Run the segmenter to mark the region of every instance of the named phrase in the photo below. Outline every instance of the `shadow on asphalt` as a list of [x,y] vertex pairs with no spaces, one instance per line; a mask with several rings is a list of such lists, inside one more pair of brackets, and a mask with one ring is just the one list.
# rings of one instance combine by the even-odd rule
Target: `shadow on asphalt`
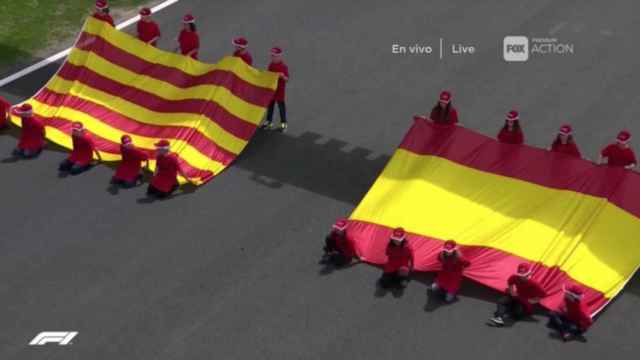
[[359,147],[349,150],[343,150],[348,144],[342,140],[330,139],[323,143],[323,135],[308,131],[297,137],[276,132],[267,132],[260,130],[238,158],[233,166],[252,172],[251,179],[261,185],[274,189],[280,188],[285,184],[293,186],[340,201],[356,205],[362,199],[390,158],[387,154],[374,156],[370,150]]

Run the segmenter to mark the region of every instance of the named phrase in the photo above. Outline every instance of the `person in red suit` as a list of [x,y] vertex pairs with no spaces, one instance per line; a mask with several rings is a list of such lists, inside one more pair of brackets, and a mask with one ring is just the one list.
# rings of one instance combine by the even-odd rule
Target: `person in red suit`
[[13,152],[13,156],[24,158],[33,158],[38,156],[41,152],[45,145],[45,127],[43,121],[37,116],[33,114],[33,110],[31,104],[25,103],[18,107],[13,107],[12,113],[21,118],[21,135],[17,147]]
[[2,130],[8,127],[11,104],[5,99],[1,96],[0,97],[0,130]]
[[524,135],[520,125],[519,114],[516,110],[512,110],[507,113],[505,123],[501,129],[497,137],[500,142],[512,144],[524,144]]
[[451,92],[447,91],[442,91],[439,96],[438,102],[432,109],[429,116],[424,115],[416,117],[426,120],[431,120],[433,123],[441,125],[453,125],[458,124],[458,115],[457,111],[451,102],[452,98]]
[[72,150],[68,157],[59,166],[59,171],[62,173],[69,173],[73,175],[79,174],[87,170],[91,167],[94,153],[99,161],[101,157],[99,153],[95,148],[94,142],[83,126],[82,122],[74,122],[72,125]]
[[111,183],[126,188],[135,187],[142,178],[141,170],[144,161],[148,167],[148,157],[146,153],[135,147],[130,136],[124,134],[121,138],[121,144],[120,148],[122,157],[122,160],[116,170],[115,174],[112,178]]
[[631,169],[636,166],[637,162],[635,154],[629,145],[629,142],[631,138],[631,134],[627,130],[623,130],[617,135],[616,142],[605,147],[601,152],[599,162],[602,164],[606,164],[610,166],[623,167],[626,169]]
[[147,195],[151,197],[160,198],[165,198],[172,194],[179,186],[177,176],[180,175],[189,181],[189,177],[185,174],[180,165],[177,156],[170,152],[170,144],[168,140],[163,139],[156,143],[156,166],[155,171],[147,190]]
[[184,55],[192,57],[194,59],[198,59],[199,45],[199,34],[198,36],[194,15],[188,14],[183,17],[183,28],[180,33],[178,39],[178,50]]
[[452,303],[455,299],[463,279],[463,270],[471,264],[461,253],[458,246],[454,240],[447,240],[444,244],[442,250],[438,256],[438,260],[441,265],[441,270],[438,271],[435,279],[430,288],[433,292],[444,294],[444,300],[448,303]]
[[576,157],[581,158],[581,154],[574,140],[573,135],[572,129],[571,125],[566,124],[561,126],[557,135],[550,148],[551,151],[554,152],[562,153]]
[[139,13],[140,19],[137,24],[137,29],[138,39],[144,42],[153,46],[157,46],[157,41],[160,37],[161,33],[159,27],[157,23],[150,18],[152,13],[150,9],[145,7],[141,9]]
[[356,254],[353,242],[347,235],[347,225],[348,223],[346,219],[338,219],[332,227],[331,232],[326,236],[325,240],[324,253],[322,263],[328,263],[340,267],[350,264],[355,257],[356,259]]
[[97,0],[95,4],[95,11],[93,15],[91,15],[95,18],[108,23],[109,24],[115,27],[114,21],[112,17],[111,17],[109,13],[110,11],[109,6],[107,0]]
[[506,290],[507,296],[500,299],[497,305],[497,309],[494,313],[494,317],[490,319],[491,324],[498,326],[506,325],[504,319],[510,319],[516,321],[532,314],[535,304],[538,304],[540,300],[546,296],[546,293],[537,281],[531,279],[532,273],[531,266],[527,263],[522,263],[518,265],[516,274],[510,276],[507,281],[507,288]]
[[285,132],[288,126],[286,117],[285,96],[285,88],[289,78],[289,71],[287,66],[282,59],[283,51],[280,47],[273,47],[271,50],[271,62],[268,67],[268,71],[279,73],[279,78],[277,88],[273,99],[269,105],[267,113],[267,117],[266,121],[262,126],[263,129],[273,129],[272,121],[275,104],[277,103],[280,115],[280,131]]
[[253,61],[250,53],[247,48],[248,48],[248,40],[243,37],[237,37],[232,40],[232,43],[235,49],[233,56],[241,58],[247,65],[252,66]]
[[411,248],[407,245],[406,234],[403,228],[400,227],[393,230],[391,237],[386,248],[387,261],[383,267],[383,274],[379,281],[380,286],[384,289],[395,287],[396,288],[403,288],[407,283],[409,275],[413,268],[413,256]]
[[578,285],[574,284],[564,288],[564,303],[558,312],[553,312],[550,314],[548,326],[558,331],[565,342],[575,337],[581,338],[593,323],[593,321],[588,311],[587,306],[583,300],[584,292],[583,288]]

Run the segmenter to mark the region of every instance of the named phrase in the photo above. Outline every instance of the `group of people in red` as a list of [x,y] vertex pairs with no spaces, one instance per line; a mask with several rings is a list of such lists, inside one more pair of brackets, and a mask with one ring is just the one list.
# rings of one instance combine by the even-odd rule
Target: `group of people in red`
[[[505,286],[505,296],[499,299],[496,310],[489,321],[490,325],[500,327],[530,316],[534,313],[535,307],[548,294],[538,282],[532,278],[533,272],[532,264],[521,262],[507,280]],[[549,327],[559,332],[562,339],[567,341],[573,338],[582,339],[584,334],[593,322],[586,305],[583,301],[584,289],[581,285],[571,283],[564,285],[564,303],[559,311],[549,313]],[[440,265],[433,282],[428,289],[431,294],[441,297],[446,303],[454,303],[463,280],[465,269],[472,264],[463,254],[458,244],[453,240],[448,240],[443,243],[441,250],[435,254]],[[405,287],[414,268],[413,252],[407,240],[407,234],[403,228],[397,228],[392,231],[386,247],[386,262],[382,265],[383,273],[378,282],[379,286],[385,289],[393,288],[400,289]],[[325,239],[324,253],[321,262],[330,266],[343,267],[359,260],[354,244],[347,232],[348,220],[338,219]]]
[[[282,48],[277,46],[270,49],[271,62],[266,70],[279,74],[278,85],[273,99],[268,107],[266,120],[260,128],[268,130],[274,129],[273,120],[274,106],[278,106],[280,117],[279,131],[285,132],[288,126],[286,113],[285,96],[285,86],[289,79],[289,69],[283,59],[284,52]],[[175,51],[197,60],[200,47],[200,39],[197,31],[196,18],[191,14],[186,14],[182,19],[183,27],[177,38],[177,44]],[[152,11],[148,8],[142,8],[139,13],[141,19],[137,24],[137,35],[140,40],[155,47],[161,35],[159,26],[151,17]],[[248,66],[253,66],[253,58],[248,48],[249,42],[245,37],[237,37],[232,40],[234,48],[233,56],[242,59]],[[114,26],[114,22],[109,13],[109,6],[106,0],[96,0],[94,17]]]
[[[178,174],[189,181],[189,178],[181,166],[176,155],[170,152],[170,142],[164,139],[157,142],[155,156],[136,147],[133,143],[131,136],[125,134],[121,138],[120,152],[122,156],[122,160],[119,164],[111,181],[113,185],[125,188],[133,187],[141,183],[143,166],[149,167],[149,157],[155,157],[156,167],[148,186],[147,195],[162,198],[171,195],[178,187]],[[71,126],[72,150],[60,164],[58,170],[63,174],[68,173],[74,175],[82,173],[90,169],[94,164],[94,158],[101,162],[101,155],[96,149],[94,136],[88,133],[81,122],[73,122]],[[32,106],[28,103],[11,108],[10,112],[21,118],[22,126],[19,142],[13,153],[14,157],[29,159],[38,156],[46,145],[45,136],[45,126],[42,120],[33,113]],[[4,112],[3,115],[7,116],[9,112]]]
[[[629,144],[631,137],[630,131],[622,130],[618,134],[614,143],[609,144],[605,148],[601,150],[598,163],[622,167],[630,169],[636,166],[637,162],[635,154]],[[448,91],[441,91],[437,104],[433,107],[429,115],[420,115],[415,117],[425,120],[429,120],[438,125],[460,125],[457,111],[452,103],[452,94]],[[524,143],[524,134],[520,123],[520,119],[518,111],[512,110],[506,114],[505,122],[497,135],[497,140],[503,143],[514,144],[519,145]],[[574,139],[572,126],[568,124],[564,124],[559,129],[557,134],[548,150],[581,158],[581,153]]]

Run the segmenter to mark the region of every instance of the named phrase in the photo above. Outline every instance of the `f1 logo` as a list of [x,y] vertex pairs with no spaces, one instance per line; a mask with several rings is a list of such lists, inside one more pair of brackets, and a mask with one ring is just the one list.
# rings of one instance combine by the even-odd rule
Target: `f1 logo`
[[57,343],[63,346],[68,345],[71,341],[79,332],[42,332],[32,339],[29,345],[33,346],[36,345],[44,345],[48,343]]
[[503,43],[503,56],[505,61],[512,62],[523,62],[528,60],[529,56],[529,39],[525,36],[505,36]]

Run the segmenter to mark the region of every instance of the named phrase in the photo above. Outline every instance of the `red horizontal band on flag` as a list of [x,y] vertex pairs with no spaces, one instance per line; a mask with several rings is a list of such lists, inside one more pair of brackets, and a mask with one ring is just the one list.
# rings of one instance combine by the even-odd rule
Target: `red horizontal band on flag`
[[[543,265],[504,251],[482,246],[475,246],[459,245],[460,250],[472,264],[465,270],[464,276],[477,282],[502,292],[507,289],[507,279],[516,272],[517,266],[524,261],[532,265],[533,273],[532,278],[538,282],[549,295],[540,302],[545,307],[553,311],[557,311],[563,303],[563,285],[569,283],[578,283],[557,267],[548,267]],[[388,227],[362,221],[350,220],[346,231],[350,239],[353,239],[357,255],[366,262],[376,265],[383,265],[386,261],[385,250],[393,230]],[[407,233],[407,241],[412,250],[414,261],[414,270],[424,272],[432,272],[441,269],[437,257],[442,249],[444,240],[427,237],[415,234]],[[598,291],[582,284],[585,289],[584,300],[591,314],[595,313],[604,307],[610,300]]]
[[243,140],[249,140],[255,132],[257,126],[233,115],[215,102],[198,99],[174,100],[166,100],[152,93],[129,86],[103,76],[85,67],[77,66],[67,62],[59,71],[58,76],[63,79],[70,81],[77,81],[113,96],[118,97],[155,112],[166,113],[187,113],[205,116],[229,133]]
[[[236,155],[220,147],[211,140],[193,128],[189,127],[169,126],[163,126],[140,123],[119,113],[112,111],[101,105],[70,95],[65,95],[57,93],[45,87],[34,99],[49,106],[56,107],[64,106],[86,114],[125,133],[135,135],[152,138],[165,138],[171,140],[181,140],[189,144],[205,156],[222,164],[228,166],[236,157]],[[115,153],[119,153],[118,149]]]
[[561,190],[568,190],[603,198],[637,217],[640,217],[640,202],[628,195],[636,192],[640,187],[640,174],[619,167],[599,166],[582,159],[525,145],[515,145],[501,143],[494,139],[459,126],[436,125],[421,119],[415,119],[413,126],[401,143],[400,148],[421,155],[430,155],[437,156],[474,169]]
[[[202,85],[213,85],[225,87],[232,93],[247,102],[262,107],[268,106],[272,99],[274,90],[257,86],[242,79],[232,72],[223,70],[214,70],[203,75],[195,76],[184,72],[176,68],[149,62],[113,45],[100,37],[83,32],[76,46],[80,49],[93,52],[115,64],[133,72],[160,80],[181,88],[187,88]],[[88,46],[81,46],[88,43]]]
[[[98,151],[116,155],[120,155],[120,144],[109,140],[88,131]],[[192,166],[178,156],[179,163],[182,169],[189,178],[200,178],[205,182],[215,175],[210,171],[199,169]],[[43,121],[46,126],[54,127],[59,130],[65,133],[71,137],[71,128],[74,121],[58,117],[49,117],[39,116]],[[140,148],[151,159],[155,159],[155,151]]]

